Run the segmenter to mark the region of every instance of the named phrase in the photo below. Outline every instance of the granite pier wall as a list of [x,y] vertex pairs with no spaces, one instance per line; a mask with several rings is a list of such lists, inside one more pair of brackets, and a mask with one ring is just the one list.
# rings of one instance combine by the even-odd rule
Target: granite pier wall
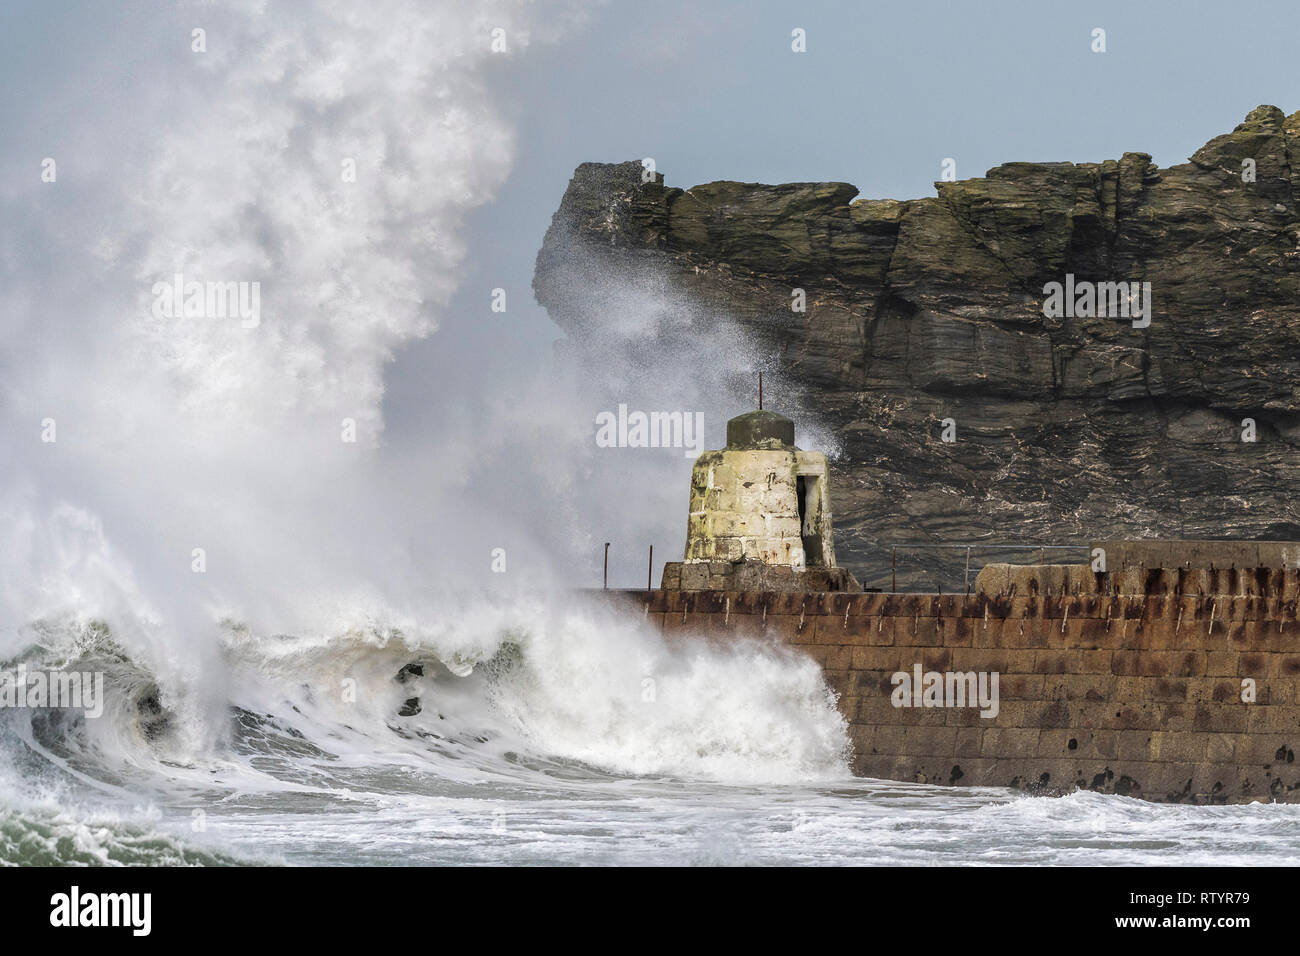
[[[1030,575],[1009,573],[1009,593],[939,594],[649,590],[618,592],[669,638],[692,633],[726,641],[748,637],[781,642],[819,661],[850,731],[856,775],[936,784],[1010,787],[1048,794],[1082,788],[1161,801],[1213,803],[1300,799],[1300,616],[1300,572],[1287,569],[1126,569],[1099,575],[1043,567]],[[918,696],[904,697],[911,706],[896,706],[897,674],[915,675],[998,674],[997,715],[975,706],[926,706]],[[995,567],[985,579],[1004,580]]]

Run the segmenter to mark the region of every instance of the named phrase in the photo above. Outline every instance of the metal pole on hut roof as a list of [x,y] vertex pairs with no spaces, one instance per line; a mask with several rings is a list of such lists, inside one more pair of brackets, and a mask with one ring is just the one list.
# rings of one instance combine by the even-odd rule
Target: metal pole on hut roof
[[759,385],[758,407],[759,411],[763,410],[763,393],[762,372],[760,368],[758,375]]
[[653,543],[649,547],[649,556],[647,574],[647,591],[652,590],[653,562]]
[[606,542],[604,545],[604,571],[603,588],[608,590],[608,558],[610,543]]

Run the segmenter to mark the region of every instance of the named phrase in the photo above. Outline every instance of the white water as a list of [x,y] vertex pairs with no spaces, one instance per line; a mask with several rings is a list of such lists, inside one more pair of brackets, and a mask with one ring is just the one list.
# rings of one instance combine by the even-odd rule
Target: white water
[[[156,692],[150,679],[102,631],[46,630],[42,659],[109,674],[109,707],[97,720],[44,711],[8,713],[9,785],[30,795],[26,809],[33,820],[49,820],[52,809],[80,802],[126,814],[133,804],[149,804],[144,822],[174,836],[202,810],[204,837],[190,832],[188,846],[248,855],[345,859],[357,848],[333,843],[336,831],[382,844],[452,819],[472,817],[496,835],[510,815],[556,806],[618,803],[641,792],[691,795],[695,784],[768,786],[840,781],[845,777],[845,728],[815,664],[777,645],[746,641],[725,648],[691,640],[669,647],[645,624],[576,597],[557,607],[515,599],[506,607],[477,606],[452,613],[457,625],[443,633],[354,631],[326,638],[277,637],[232,630],[226,640],[231,713],[217,743],[197,750],[190,743],[210,736],[189,724],[204,715],[167,709],[159,720],[140,704]],[[66,821],[55,814],[48,827],[78,829],[73,860],[100,825]],[[402,857],[371,857],[389,863],[436,858],[437,842],[424,849],[404,845]],[[41,841],[14,851],[21,860],[46,851]],[[399,717],[399,709],[412,698],[420,700],[420,713]],[[423,673],[398,680],[399,670],[415,662]],[[158,854],[175,853],[170,837]],[[356,830],[358,812],[369,822]]]
[[[688,639],[669,645],[632,618],[575,599],[559,609],[520,601],[458,612],[460,624],[443,633],[354,632],[318,639],[227,634],[232,708],[219,744],[195,754],[183,742],[201,737],[176,713],[160,724],[142,720],[138,702],[152,691],[151,681],[101,633],[66,634],[76,651],[47,634],[48,657],[110,674],[110,707],[99,720],[69,719],[50,711],[6,713],[5,807],[0,815],[0,853],[8,862],[151,863],[608,863],[707,864],[1288,863],[1300,856],[1300,806],[1186,807],[1090,793],[1039,799],[1001,790],[952,788],[853,779],[846,774],[844,728],[813,662],[756,640],[725,647]],[[399,669],[419,661],[424,676],[398,681]],[[421,713],[403,718],[397,709],[418,696]]]

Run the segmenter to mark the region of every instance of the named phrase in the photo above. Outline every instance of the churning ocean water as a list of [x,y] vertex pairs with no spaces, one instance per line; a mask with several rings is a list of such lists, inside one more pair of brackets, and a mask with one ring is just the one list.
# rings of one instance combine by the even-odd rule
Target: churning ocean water
[[745,639],[727,647],[688,639],[665,644],[655,632],[609,608],[564,603],[456,616],[481,636],[468,645],[453,632],[421,640],[393,631],[354,629],[330,638],[254,635],[231,625],[224,653],[229,700],[201,708],[127,656],[103,626],[45,628],[23,656],[30,668],[44,662],[107,675],[106,707],[96,719],[69,710],[4,710],[0,861],[9,864],[231,865],[604,864],[692,865],[1285,864],[1300,860],[1300,805],[1178,806],[1083,792],[1053,799],[997,789],[953,788],[851,778],[845,729],[814,662],[780,646]]

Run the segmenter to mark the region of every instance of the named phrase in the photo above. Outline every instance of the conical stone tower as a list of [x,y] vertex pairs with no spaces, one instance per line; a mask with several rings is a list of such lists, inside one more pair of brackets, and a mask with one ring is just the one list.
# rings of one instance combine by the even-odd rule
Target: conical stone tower
[[690,590],[717,589],[740,590],[861,591],[852,575],[836,566],[825,454],[801,450],[794,445],[794,422],[770,411],[755,411],[735,417],[727,423],[727,443],[725,449],[704,452],[696,459],[692,474],[685,560],[665,565],[663,588]]

